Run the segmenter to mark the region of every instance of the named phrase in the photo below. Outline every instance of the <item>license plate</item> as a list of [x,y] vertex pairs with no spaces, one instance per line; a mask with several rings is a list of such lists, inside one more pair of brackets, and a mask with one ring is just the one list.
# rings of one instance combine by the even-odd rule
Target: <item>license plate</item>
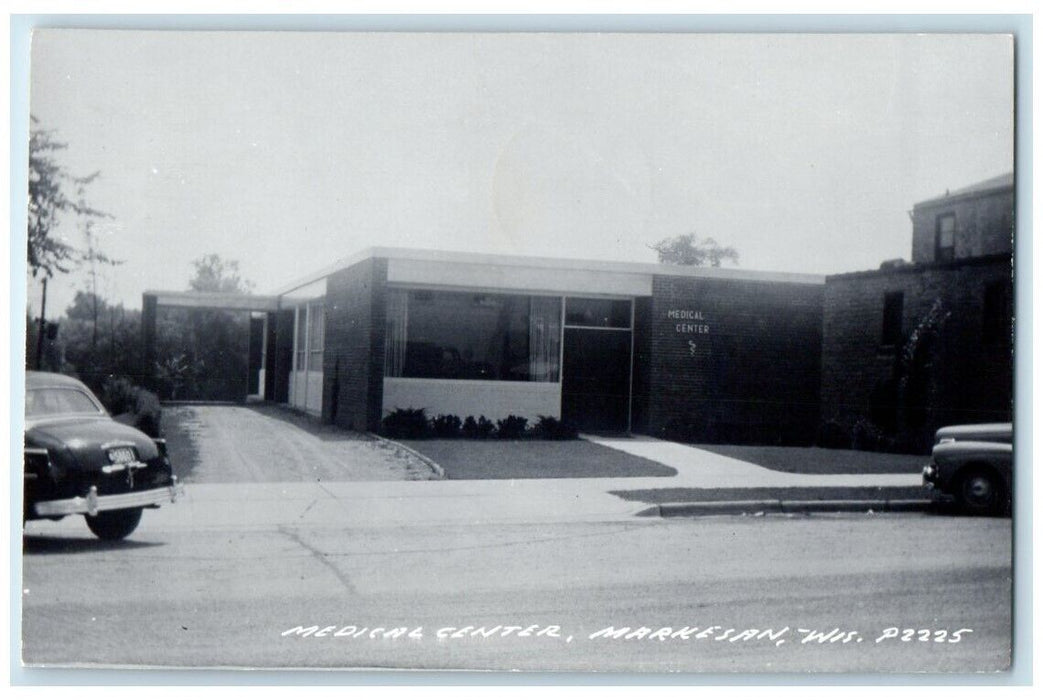
[[136,457],[134,450],[130,447],[116,447],[108,451],[108,456],[111,463],[116,464],[123,464],[135,461]]

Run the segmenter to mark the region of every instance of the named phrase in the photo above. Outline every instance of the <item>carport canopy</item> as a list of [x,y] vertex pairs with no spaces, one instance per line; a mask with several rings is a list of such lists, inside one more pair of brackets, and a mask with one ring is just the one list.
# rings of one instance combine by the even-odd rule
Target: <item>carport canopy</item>
[[145,291],[143,295],[143,308],[151,305],[169,307],[254,311],[275,311],[279,309],[279,297],[247,294],[211,292],[175,291]]

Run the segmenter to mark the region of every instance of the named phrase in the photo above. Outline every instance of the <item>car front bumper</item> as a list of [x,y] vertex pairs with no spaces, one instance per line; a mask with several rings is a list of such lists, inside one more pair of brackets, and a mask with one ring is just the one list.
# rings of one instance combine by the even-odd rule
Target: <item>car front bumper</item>
[[172,485],[159,488],[111,495],[98,496],[96,487],[92,486],[86,496],[38,502],[33,505],[33,509],[38,517],[52,517],[78,514],[95,515],[99,512],[132,508],[157,506],[167,503],[173,503],[185,492],[174,476]]

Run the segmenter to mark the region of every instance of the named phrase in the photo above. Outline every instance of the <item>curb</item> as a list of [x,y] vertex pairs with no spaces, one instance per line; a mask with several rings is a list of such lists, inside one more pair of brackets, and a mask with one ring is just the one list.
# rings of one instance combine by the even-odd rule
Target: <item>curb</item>
[[934,505],[931,500],[921,499],[831,500],[827,499],[815,500],[789,500],[769,499],[767,500],[715,501],[658,504],[634,514],[641,517],[690,517],[706,515],[827,512],[901,512],[924,511]]
[[435,474],[439,480],[445,480],[445,472],[443,467],[425,455],[403,444],[372,432],[367,432],[366,435],[385,444],[391,445],[406,452],[419,460],[429,467]]

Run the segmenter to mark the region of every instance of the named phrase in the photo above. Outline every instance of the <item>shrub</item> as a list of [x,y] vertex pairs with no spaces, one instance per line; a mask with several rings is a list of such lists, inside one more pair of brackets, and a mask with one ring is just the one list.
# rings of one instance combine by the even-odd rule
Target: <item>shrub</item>
[[468,416],[463,425],[462,430],[464,437],[475,439],[486,439],[490,437],[495,429],[495,425],[483,415],[476,421],[473,416]]
[[135,427],[151,437],[160,437],[162,409],[158,397],[153,393],[137,386],[136,416]]
[[100,398],[105,407],[111,414],[116,415],[133,412],[136,403],[135,396],[135,387],[127,377],[108,377],[103,385]]
[[432,428],[435,435],[441,438],[455,438],[460,436],[462,421],[458,416],[452,414],[448,415],[441,414],[432,419]]
[[135,385],[126,377],[110,376],[104,383],[100,398],[107,410],[120,422],[131,425],[152,437],[159,437],[162,412],[160,401],[155,394]]
[[578,438],[578,430],[571,424],[560,420],[552,416],[540,415],[533,429],[534,436],[541,439],[552,440],[569,440]]
[[855,423],[852,430],[852,448],[856,450],[871,451],[889,451],[893,449],[894,440],[888,436],[870,420],[862,418]]
[[492,421],[487,419],[483,415],[478,418],[477,426],[478,438],[485,439],[491,437],[495,429],[495,425]]
[[525,434],[528,422],[526,418],[509,414],[505,419],[497,421],[497,437],[501,439],[521,439]]
[[424,408],[396,408],[382,419],[382,432],[386,437],[408,439],[420,439],[428,437],[430,433],[430,425]]

